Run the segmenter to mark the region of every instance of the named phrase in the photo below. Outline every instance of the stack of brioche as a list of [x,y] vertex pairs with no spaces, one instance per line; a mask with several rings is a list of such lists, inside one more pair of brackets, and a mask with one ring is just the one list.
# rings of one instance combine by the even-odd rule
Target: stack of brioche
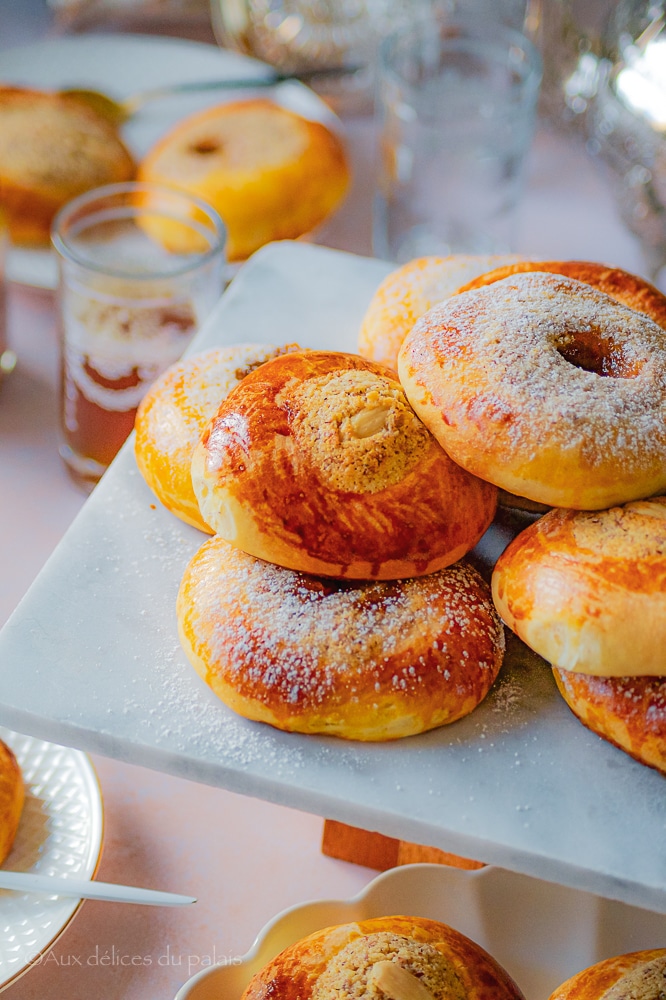
[[424,274],[460,272],[460,260],[426,258],[394,271],[378,290],[365,318],[359,348],[367,357],[384,356],[387,341],[409,403],[449,455],[466,470],[495,484],[511,505],[546,513],[518,534],[498,560],[492,576],[493,601],[503,620],[523,641],[552,665],[559,692],[583,723],[642,762],[666,772],[666,496],[666,423],[666,298],[655,287],[626,271],[588,262],[508,261],[474,276],[414,322],[412,314],[398,333],[401,299],[421,293]]
[[[182,436],[172,406],[191,416],[193,402],[180,371],[166,375],[146,398],[137,418],[137,461],[153,491],[179,516],[214,535],[191,560],[177,598],[180,639],[192,664],[222,699],[239,713],[287,729],[376,741],[414,734],[462,717],[482,700],[499,672],[504,646],[501,620],[552,666],[559,691],[585,725],[643,762],[666,772],[666,496],[666,405],[666,299],[654,286],[622,270],[594,263],[525,261],[506,257],[421,258],[393,271],[376,290],[359,331],[358,354],[245,346],[229,349],[234,383],[215,371],[216,356],[182,362],[195,382],[210,379],[206,405]],[[499,558],[492,574],[492,601],[482,578],[464,559],[493,521],[498,496],[513,506],[545,513],[521,531]],[[176,461],[165,438],[165,426],[187,442]]]
[[183,576],[177,602],[178,631],[185,652],[200,675],[227,705],[243,716],[286,730],[376,741],[412,735],[458,719],[473,710],[490,690],[502,663],[505,636],[486,582],[462,557],[477,543],[495,516],[496,490],[450,460],[410,407],[394,372],[357,355],[264,345],[239,345],[187,358],[154,383],[137,413],[135,447],[138,466],[157,497],[180,518],[214,535],[194,555]]

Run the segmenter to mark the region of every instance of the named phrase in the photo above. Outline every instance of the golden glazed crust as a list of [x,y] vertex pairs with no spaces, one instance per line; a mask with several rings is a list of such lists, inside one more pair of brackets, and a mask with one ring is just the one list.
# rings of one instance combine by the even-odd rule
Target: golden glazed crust
[[13,752],[4,742],[0,740],[0,865],[4,862],[10,852],[14,842],[24,804],[25,792],[23,780],[19,765]]
[[306,576],[251,557],[217,536],[206,541],[190,562],[182,578],[177,603],[178,632],[184,650],[195,669],[223,702],[242,716],[288,731],[329,734],[349,739],[380,741],[413,735],[453,721],[471,712],[485,697],[500,670],[504,651],[504,630],[494,610],[487,585],[473,568],[462,562],[425,577],[396,582],[351,583]]
[[661,326],[666,329],[666,298],[655,286],[641,278],[624,270],[593,262],[577,261],[516,261],[486,272],[471,280],[458,290],[463,291],[488,285],[516,273],[537,271],[560,274],[578,280],[606,293],[619,302],[635,310],[647,315]]
[[296,238],[310,232],[335,210],[345,196],[349,183],[349,170],[342,141],[324,124],[304,118],[266,99],[258,99],[228,103],[204,110],[181,121],[150,150],[139,165],[139,179],[176,186],[202,198],[217,210],[228,228],[227,257],[233,261],[245,259],[261,246],[275,240]]
[[393,372],[355,355],[313,351],[276,358],[249,375],[226,398],[193,454],[192,481],[202,515],[215,531],[244,551],[283,566],[313,574],[354,579],[390,579],[427,574],[458,560],[475,545],[492,520],[496,504],[496,488],[472,476],[451,461],[413,413]]
[[645,676],[633,677],[598,677],[552,668],[558,689],[572,711],[587,728],[624,751],[637,760],[666,774],[666,678]]
[[476,256],[459,254],[445,257],[431,256],[416,258],[392,272],[380,284],[373,296],[363,319],[359,333],[358,350],[361,355],[396,370],[398,353],[403,340],[418,318],[439,302],[450,297],[463,285],[479,274],[518,259],[511,255]]
[[571,977],[553,992],[548,1000],[659,1000],[666,992],[666,949],[656,949],[639,951],[603,960]]
[[478,289],[461,292],[422,317],[405,340],[399,358],[399,376],[412,406],[454,460],[473,473],[509,492],[546,505],[584,509],[600,509],[666,490],[666,347],[662,328],[654,321],[586,283],[554,274],[529,272],[515,274]]
[[36,90],[0,85],[0,201],[7,213],[11,238],[17,245],[49,245],[51,221],[58,209],[75,196],[100,185],[130,180],[136,171],[134,161],[112,125],[88,106],[75,99]]
[[189,357],[173,365],[153,383],[139,406],[135,421],[135,455],[138,467],[147,483],[164,506],[184,521],[210,534],[210,529],[201,516],[191,481],[192,454],[205,428],[216,412],[222,400],[246,374],[267,360],[296,347],[279,347],[263,344],[239,344],[226,347],[214,348]]
[[525,643],[554,666],[566,670],[607,677],[664,676],[666,666],[666,496],[596,512],[552,511],[519,534],[497,560],[492,579],[493,600],[503,620]]
[[483,949],[468,938],[446,925],[419,917],[390,916],[326,928],[305,938],[281,953],[253,978],[243,995],[242,1000],[335,1000],[350,1000],[361,997],[371,1000],[392,1000],[373,983],[373,970],[379,962],[391,962],[406,970],[428,989],[433,1000],[524,1000],[522,993],[504,969]]

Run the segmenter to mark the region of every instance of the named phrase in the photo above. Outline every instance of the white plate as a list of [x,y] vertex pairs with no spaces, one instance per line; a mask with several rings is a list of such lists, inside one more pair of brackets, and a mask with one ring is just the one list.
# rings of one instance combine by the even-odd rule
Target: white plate
[[276,916],[262,929],[249,952],[232,963],[201,970],[180,989],[175,1000],[239,1000],[251,977],[283,949],[323,927],[382,916],[403,915],[418,916],[447,923],[482,946],[507,970],[529,1000],[546,1000],[554,989],[575,973],[603,959],[636,950],[663,947],[666,936],[666,917],[574,890],[558,887],[492,867],[471,872],[445,866],[418,864],[392,869],[377,877],[356,896],[347,900],[319,900],[297,905]]
[[[357,826],[666,913],[666,779],[585,729],[572,714],[555,688],[551,669],[517,641],[511,641],[502,673],[487,699],[469,717],[426,734],[386,744],[368,744],[284,732],[240,718],[224,706],[191,667],[178,643],[174,602],[185,566],[205,537],[177,519],[157,502],[137,470],[130,439],[0,634],[0,722],[45,738],[262,798]],[[361,317],[389,264],[300,243],[279,243],[263,248],[242,268],[190,349],[241,341],[301,342],[302,346],[354,350]],[[485,536],[484,547],[492,561],[509,538],[496,527]]]
[[[0,728],[0,738],[13,749],[21,768],[26,788],[25,804],[14,845],[3,867],[13,871],[32,872],[50,876],[92,878],[98,866],[102,846],[103,818],[101,791],[92,765],[84,753]],[[64,897],[0,890],[0,992],[8,987],[44,956],[73,918],[83,901]]]
[[[147,36],[86,34],[81,36],[52,39],[0,53],[0,78],[1,82],[46,89],[80,87],[99,90],[121,99],[143,90],[175,83],[236,78],[247,79],[270,75],[270,69],[263,63],[207,44],[178,39]],[[175,96],[151,102],[122,127],[122,136],[137,160],[141,158],[159,137],[184,117],[208,106],[252,96],[258,90],[242,89],[227,91],[222,90]],[[7,274],[10,280],[42,288],[55,288],[57,281],[56,263],[51,251],[13,248],[8,255]],[[299,83],[290,81],[261,91],[300,114],[339,127],[339,123],[329,108],[308,88]]]

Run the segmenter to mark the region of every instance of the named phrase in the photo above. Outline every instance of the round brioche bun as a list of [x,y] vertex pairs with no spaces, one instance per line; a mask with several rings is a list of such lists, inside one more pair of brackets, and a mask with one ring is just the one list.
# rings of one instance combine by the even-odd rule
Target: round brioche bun
[[23,808],[25,796],[24,784],[19,764],[12,750],[0,739],[0,865],[4,862],[11,851],[16,835]]
[[310,935],[283,951],[252,979],[240,1000],[353,1000],[357,998],[375,998],[385,1000],[524,1000],[522,992],[506,971],[483,949],[469,938],[445,924],[419,917],[397,915],[370,919],[326,928]]
[[[266,243],[277,240],[298,238],[311,232],[339,206],[348,190],[350,175],[345,149],[339,136],[325,124],[304,117],[268,99],[258,98],[228,103],[206,109],[181,121],[151,148],[139,164],[138,180],[175,186],[203,199],[219,213],[227,229],[227,256],[230,261],[244,260]],[[169,241],[168,230],[161,233],[155,227],[154,235]]]
[[74,98],[34,89],[0,85],[0,204],[6,212],[12,243],[23,246],[49,246],[52,219],[59,209],[72,198],[98,186],[131,180],[135,172],[134,160],[112,124],[91,107]]
[[226,705],[242,716],[286,731],[325,734],[365,741],[385,741],[418,734],[469,715],[485,697],[499,672],[504,654],[504,631],[493,607],[487,583],[464,561],[426,576],[397,582],[344,582],[305,575],[256,559],[216,536],[206,541],[188,564],[176,599],[180,643],[196,671]]
[[301,572],[350,579],[396,579],[427,574],[455,562],[473,547],[490,525],[496,508],[496,489],[454,464],[413,413],[393,372],[353,354],[310,350],[277,357],[250,374],[226,397],[195,449],[192,462],[192,482],[202,515],[212,529],[249,554]]
[[605,677],[662,676],[666,675],[666,497],[654,497],[604,511],[584,512],[553,510],[522,531],[501,554],[492,573],[493,600],[504,622],[533,650],[558,669]]
[[418,320],[404,341],[398,359],[398,374],[410,403],[449,455],[464,468],[511,494],[548,506],[595,510],[662,492],[666,487],[666,347],[663,327],[645,313],[634,309],[588,283],[554,273],[522,271],[476,289],[464,290],[430,310]]
[[666,947],[629,953],[603,960],[571,977],[552,993],[549,1000],[658,1000],[666,995]]

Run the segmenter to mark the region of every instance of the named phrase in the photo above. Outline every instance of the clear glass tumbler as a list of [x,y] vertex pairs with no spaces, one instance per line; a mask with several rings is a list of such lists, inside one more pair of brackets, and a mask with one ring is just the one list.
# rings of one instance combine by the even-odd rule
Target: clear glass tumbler
[[406,32],[393,33],[381,44],[378,68],[377,109],[380,157],[373,223],[373,248],[376,256],[400,263],[421,255],[459,253],[482,254],[506,252],[514,249],[517,208],[523,184],[525,159],[533,136],[541,72],[541,57],[532,43],[521,34],[500,25],[482,22],[425,19]]
[[69,202],[55,217],[52,238],[59,260],[59,315],[61,358],[60,454],[72,478],[87,491],[93,488],[133,429],[137,405],[155,378],[180,357],[224,289],[226,228],[217,214],[207,203],[173,189],[132,182],[95,189]]

